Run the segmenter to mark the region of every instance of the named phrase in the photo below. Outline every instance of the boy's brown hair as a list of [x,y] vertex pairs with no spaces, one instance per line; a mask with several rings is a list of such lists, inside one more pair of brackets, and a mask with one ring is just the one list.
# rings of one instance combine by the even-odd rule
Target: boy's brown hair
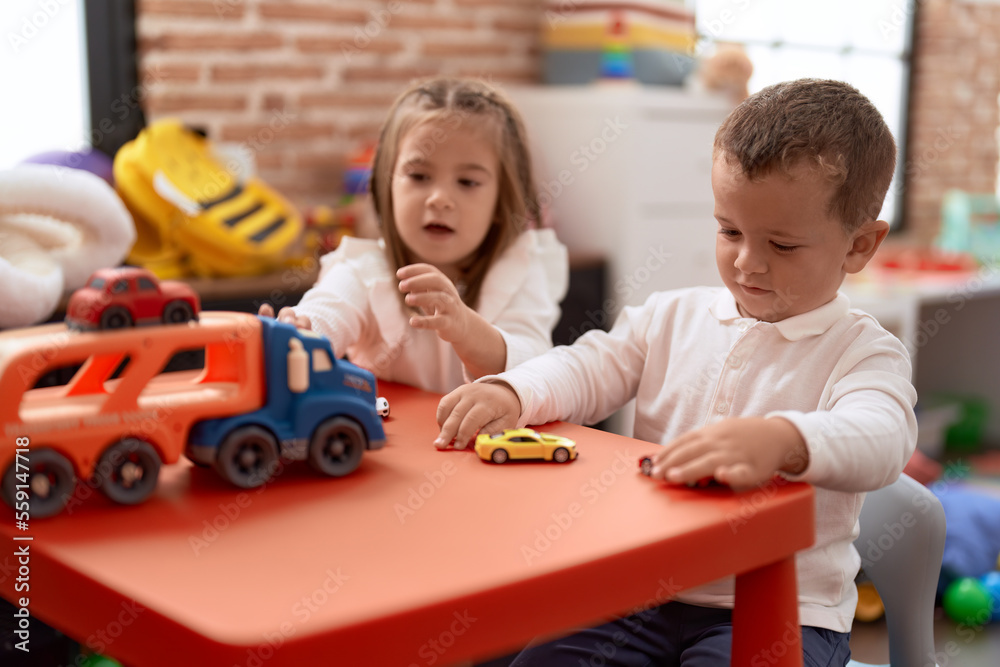
[[[374,158],[370,186],[373,202],[390,259],[397,269],[414,261],[399,235],[393,212],[391,184],[402,138],[412,129],[426,122],[439,122],[442,134],[463,126],[481,129],[491,141],[498,156],[500,168],[498,194],[494,220],[474,259],[463,271],[462,301],[474,309],[484,279],[489,267],[500,253],[526,228],[541,219],[526,135],[522,119],[511,101],[497,89],[478,79],[442,77],[412,84],[396,99],[383,126]],[[431,153],[435,147],[431,145],[425,148]]]
[[840,219],[846,231],[851,232],[878,216],[893,176],[896,159],[895,141],[882,116],[869,99],[851,85],[836,80],[800,79],[769,86],[750,96],[732,111],[715,134],[713,159],[723,158],[731,166],[738,166],[750,181],[761,179],[778,169],[785,173],[805,161],[821,169],[834,186],[829,211]]

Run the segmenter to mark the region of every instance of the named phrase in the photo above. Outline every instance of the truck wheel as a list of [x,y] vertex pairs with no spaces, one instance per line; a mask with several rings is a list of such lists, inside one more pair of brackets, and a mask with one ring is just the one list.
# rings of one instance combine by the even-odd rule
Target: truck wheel
[[263,485],[270,479],[278,465],[278,444],[273,434],[266,429],[256,426],[245,426],[233,430],[225,439],[219,449],[215,464],[215,468],[222,477],[241,488],[253,488]]
[[2,492],[5,502],[13,508],[16,508],[16,485],[21,484],[24,478],[17,475],[27,475],[29,499],[29,514],[31,518],[45,518],[59,513],[67,503],[75,488],[76,478],[72,464],[63,456],[54,450],[43,448],[29,451],[27,463],[18,468],[16,459],[5,472],[2,483]]
[[161,464],[160,459],[155,449],[147,442],[133,438],[127,438],[108,447],[101,456],[95,472],[95,479],[106,496],[117,503],[130,505],[144,502],[155,489]]
[[130,314],[125,308],[117,307],[107,309],[100,318],[100,329],[115,329],[131,327],[134,323]]
[[367,441],[364,431],[354,420],[343,417],[334,417],[321,423],[314,432],[309,446],[308,462],[315,470],[330,476],[343,476],[352,472],[359,466]]
[[175,300],[167,304],[163,311],[162,320],[164,324],[171,324],[184,323],[194,319],[194,315],[193,310],[189,304],[182,300]]

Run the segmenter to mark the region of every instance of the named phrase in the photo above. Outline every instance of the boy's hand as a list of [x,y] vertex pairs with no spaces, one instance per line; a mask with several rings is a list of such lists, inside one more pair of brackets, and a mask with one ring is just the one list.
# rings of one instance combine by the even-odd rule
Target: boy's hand
[[509,428],[514,428],[520,415],[521,406],[517,395],[510,386],[500,383],[474,383],[463,385],[442,398],[437,409],[437,421],[441,428],[440,434],[433,444],[440,449],[448,447],[453,440],[455,448],[462,449],[480,432],[497,433]]
[[399,290],[405,294],[405,304],[418,308],[424,314],[412,316],[409,321],[410,326],[419,329],[433,329],[442,340],[452,343],[463,340],[468,332],[470,316],[475,315],[474,311],[463,303],[454,283],[437,268],[428,264],[412,264],[399,269],[396,274],[399,281]]
[[[279,312],[277,316],[278,321],[289,323],[301,329],[311,330],[311,321],[307,316],[301,315],[297,315],[293,309],[289,307],[284,307]],[[268,317],[275,317],[273,307],[269,304],[264,303],[259,308],[258,315]]]
[[809,457],[805,442],[797,428],[785,419],[752,417],[728,419],[687,433],[669,443],[655,455],[651,477],[674,483],[693,483],[709,476],[737,490],[749,489],[769,481],[779,471],[795,474],[803,472],[807,466]]

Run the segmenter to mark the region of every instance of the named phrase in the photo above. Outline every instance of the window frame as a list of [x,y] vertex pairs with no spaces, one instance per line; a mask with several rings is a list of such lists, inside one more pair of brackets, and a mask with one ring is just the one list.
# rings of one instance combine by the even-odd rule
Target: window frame
[[87,69],[89,84],[89,128],[92,148],[113,157],[121,146],[135,138],[145,125],[145,119],[139,102],[145,94],[139,85],[136,47],[135,0],[84,0]]
[[[912,130],[910,124],[914,98],[913,93],[915,53],[918,47],[915,37],[922,9],[922,3],[913,3],[904,11],[905,20],[902,50],[892,57],[897,58],[904,68],[901,85],[902,100],[900,106],[899,131],[896,138],[898,147],[897,162],[893,182],[886,198],[893,197],[893,219],[889,220],[891,233],[901,232],[906,228],[907,212],[907,194],[910,184],[910,171],[907,167],[911,153]],[[762,39],[756,40],[728,40],[700,31],[697,36],[699,49],[719,43],[736,43],[746,46],[779,48],[784,47],[808,48],[807,44]],[[816,46],[811,48],[832,54],[845,51],[834,48]],[[690,6],[695,7],[697,0],[688,0]]]

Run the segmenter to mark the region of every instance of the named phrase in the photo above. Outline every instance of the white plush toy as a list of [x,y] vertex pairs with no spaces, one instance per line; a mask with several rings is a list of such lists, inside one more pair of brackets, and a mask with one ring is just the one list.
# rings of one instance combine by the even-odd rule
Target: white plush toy
[[115,191],[100,177],[87,171],[49,165],[25,164],[9,170],[0,170],[0,288],[0,328],[27,326],[45,321],[56,309],[63,294],[81,287],[95,269],[119,265],[135,241],[135,229],[132,217]]

